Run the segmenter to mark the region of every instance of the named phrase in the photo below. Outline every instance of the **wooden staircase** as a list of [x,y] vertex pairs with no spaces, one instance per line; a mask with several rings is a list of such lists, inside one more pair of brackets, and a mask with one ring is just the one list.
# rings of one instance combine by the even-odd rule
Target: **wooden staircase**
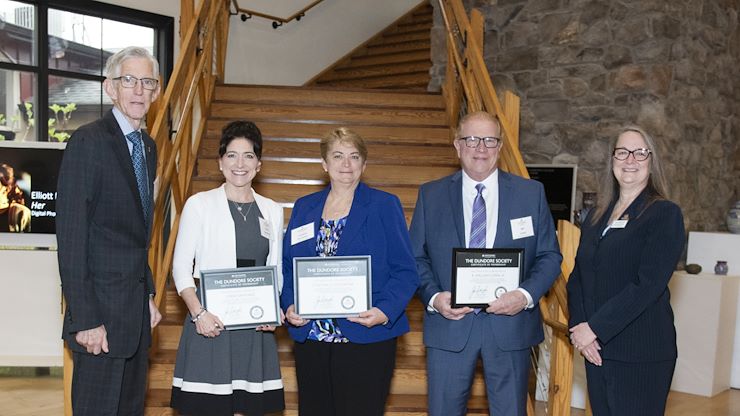
[[[293,202],[299,197],[323,188],[328,182],[328,178],[320,166],[319,138],[332,129],[341,126],[350,127],[365,138],[369,149],[368,165],[363,178],[370,185],[399,195],[409,221],[416,200],[418,185],[449,174],[460,168],[450,141],[443,100],[440,95],[386,90],[342,90],[318,87],[217,86],[207,126],[207,132],[201,144],[193,181],[193,192],[214,188],[223,181],[217,166],[217,151],[221,127],[233,119],[253,120],[261,129],[264,137],[263,166],[254,183],[257,191],[274,199],[284,207],[287,222]],[[412,331],[399,339],[397,361],[387,409],[387,415],[426,415],[426,377],[424,349],[421,330],[423,310],[418,299],[413,299],[408,308]],[[174,415],[174,411],[168,407],[174,362],[186,308],[174,289],[169,288],[163,309],[165,318],[157,330],[157,350],[151,361],[146,416]],[[297,392],[291,342],[284,328],[278,328],[277,333],[286,398],[286,415],[297,414]],[[488,413],[482,376],[477,375],[470,404],[470,413]]]
[[430,47],[430,32],[433,21],[433,9],[428,2],[424,2],[392,24],[382,32],[351,52],[331,67],[310,81],[307,85],[338,87],[345,88],[365,88],[400,89],[425,91],[430,80],[429,70],[431,66]]

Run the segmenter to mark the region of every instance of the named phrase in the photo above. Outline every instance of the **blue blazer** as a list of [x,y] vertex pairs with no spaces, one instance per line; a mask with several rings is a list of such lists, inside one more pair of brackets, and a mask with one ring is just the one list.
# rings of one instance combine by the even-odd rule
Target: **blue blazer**
[[643,192],[625,211],[628,221],[624,228],[611,228],[602,238],[602,233],[613,210],[614,202],[596,224],[592,224],[590,215],[584,223],[574,269],[567,284],[571,327],[582,322],[588,322],[602,348],[602,358],[630,362],[649,362],[675,359],[677,355],[676,337],[669,291],[667,285],[683,252],[685,241],[685,232],[682,213],[678,205],[666,200],[658,200],[649,205],[647,192]]
[[[524,248],[523,278],[520,286],[531,294],[535,307],[512,316],[490,314],[486,317],[499,348],[507,351],[520,350],[538,344],[544,337],[538,301],[549,289],[560,272],[561,256],[557,242],[552,218],[541,183],[516,176],[499,170],[499,204],[497,229],[494,248]],[[453,175],[425,184],[420,188],[410,230],[412,245],[420,278],[419,296],[425,307],[435,293],[451,290],[452,258],[452,248],[465,246],[465,233],[462,198],[462,173],[459,171]],[[427,310],[424,321],[424,344],[429,347],[457,352],[463,349],[467,341],[475,316],[471,313],[458,321],[448,320],[441,315]],[[532,220],[534,235],[513,240],[510,220],[529,216]]]
[[[405,308],[416,290],[419,283],[403,211],[399,199],[394,195],[369,187],[361,182],[356,189],[348,218],[338,244],[336,256],[371,255],[372,279],[372,303],[386,314],[389,319],[388,323],[370,328],[342,319],[335,320],[343,334],[354,343],[372,343],[394,338],[409,331],[409,324],[405,312]],[[321,221],[321,216],[330,188],[299,198],[294,206],[283,243],[284,286],[281,295],[281,304],[284,310],[294,303],[293,276],[293,257],[316,257],[316,238]],[[291,242],[291,230],[313,222],[314,237],[296,244]],[[290,335],[296,342],[304,342],[311,327],[310,323],[301,327],[288,326]]]

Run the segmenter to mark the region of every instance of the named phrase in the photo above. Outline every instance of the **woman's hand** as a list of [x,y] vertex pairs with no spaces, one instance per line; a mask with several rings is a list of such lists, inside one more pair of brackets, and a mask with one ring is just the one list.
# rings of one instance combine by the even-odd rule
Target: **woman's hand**
[[595,341],[597,337],[595,333],[591,329],[587,322],[583,322],[573,327],[569,330],[571,334],[570,336],[571,342],[579,351],[586,346],[587,346]]
[[287,309],[285,315],[285,319],[292,325],[298,327],[306,325],[310,321],[300,317],[296,312],[295,314],[295,309],[294,305],[290,305]]
[[380,324],[384,325],[388,322],[388,318],[383,311],[376,307],[374,307],[369,310],[362,312],[356,317],[348,317],[347,319],[348,321],[360,324],[369,328]]
[[593,364],[597,366],[602,366],[602,359],[599,352],[601,348],[597,341],[593,341],[592,343],[586,346],[581,348],[580,351],[581,355],[587,360]]
[[215,315],[207,311],[205,311],[195,323],[196,331],[199,334],[208,338],[213,338],[219,335],[223,329],[224,331],[224,325],[220,319]]

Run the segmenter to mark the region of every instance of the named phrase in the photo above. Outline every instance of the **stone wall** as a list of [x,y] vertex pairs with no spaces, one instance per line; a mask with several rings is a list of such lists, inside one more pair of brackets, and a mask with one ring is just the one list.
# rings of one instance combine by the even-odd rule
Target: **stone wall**
[[[740,32],[738,26],[739,1],[735,0],[497,0],[466,0],[466,6],[479,8],[486,15],[484,55],[498,92],[509,88],[521,97],[521,151],[527,163],[577,163],[579,167],[578,190],[582,192],[597,192],[608,154],[608,143],[622,125],[635,122],[656,137],[671,181],[671,198],[682,206],[688,230],[726,230],[725,215],[732,201],[740,199]],[[444,24],[437,9],[432,44],[433,61],[431,90],[438,90],[443,81],[446,62]]]

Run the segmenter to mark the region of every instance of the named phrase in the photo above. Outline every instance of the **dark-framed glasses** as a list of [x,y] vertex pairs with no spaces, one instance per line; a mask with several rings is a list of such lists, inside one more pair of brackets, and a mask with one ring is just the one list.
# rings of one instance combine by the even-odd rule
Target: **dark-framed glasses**
[[138,78],[130,75],[118,76],[120,77],[113,78],[113,80],[119,81],[124,88],[135,88],[137,82],[141,82],[142,87],[147,90],[156,90],[159,80],[152,78]]
[[481,140],[486,148],[496,148],[500,145],[501,139],[497,137],[485,137],[471,136],[468,136],[457,139],[465,142],[466,147],[474,148],[478,147]]
[[617,160],[623,161],[627,159],[631,154],[636,161],[644,161],[648,159],[651,153],[649,149],[644,148],[640,148],[632,150],[620,147],[615,149],[613,153],[613,157]]

